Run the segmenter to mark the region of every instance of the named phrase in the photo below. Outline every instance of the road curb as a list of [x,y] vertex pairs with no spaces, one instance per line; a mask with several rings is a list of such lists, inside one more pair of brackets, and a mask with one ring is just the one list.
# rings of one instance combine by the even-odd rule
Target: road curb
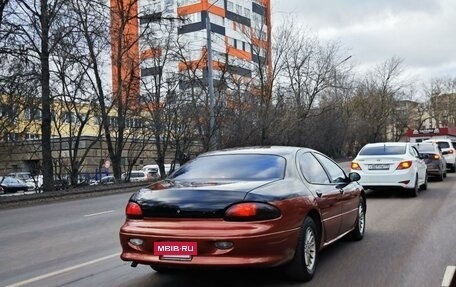
[[0,197],[0,209],[19,207],[58,201],[100,196],[119,193],[132,193],[142,187],[146,187],[149,183],[146,184],[142,183],[126,183],[122,184],[116,184],[105,186],[87,186],[58,191],[19,195],[9,196],[4,196]]

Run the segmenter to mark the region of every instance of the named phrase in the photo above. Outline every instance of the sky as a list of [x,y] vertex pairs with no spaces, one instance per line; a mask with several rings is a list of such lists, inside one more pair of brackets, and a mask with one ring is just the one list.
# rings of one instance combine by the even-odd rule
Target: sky
[[427,83],[436,78],[456,78],[456,0],[271,0],[273,26],[278,25],[285,18],[291,18],[323,41],[338,41],[346,51],[347,56],[353,56],[350,60],[358,72],[368,70],[380,64],[393,57],[397,57],[403,60],[403,76],[411,81]]

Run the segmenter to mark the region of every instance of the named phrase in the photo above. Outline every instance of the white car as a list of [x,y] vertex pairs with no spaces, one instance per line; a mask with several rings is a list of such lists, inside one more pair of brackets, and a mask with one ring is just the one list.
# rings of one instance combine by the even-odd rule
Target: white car
[[[129,174],[129,178],[127,173],[123,173],[121,176],[122,181],[136,182],[140,182],[151,181],[157,179],[157,177],[150,172],[141,170],[132,170]],[[129,180],[126,179],[130,178],[129,179]]]
[[351,164],[351,171],[359,173],[362,176],[359,182],[365,189],[375,189],[402,188],[410,192],[412,196],[417,196],[420,189],[427,189],[428,178],[427,173],[427,167],[425,162],[420,154],[412,144],[407,142],[382,142],[380,143],[369,143],[362,148]]
[[455,172],[456,170],[456,150],[454,146],[452,141],[449,139],[429,139],[422,142],[433,142],[437,143],[437,144],[441,150],[444,158],[445,158],[447,164],[447,168],[451,171],[449,172]]
[[[145,165],[142,169],[143,171],[147,171],[150,172],[154,175],[156,174],[159,179],[161,176],[158,164],[152,164],[150,165]],[[165,175],[169,175],[171,171],[172,166],[173,167],[173,171],[177,170],[180,166],[181,165],[177,163],[173,166],[170,164],[164,164],[165,171]]]

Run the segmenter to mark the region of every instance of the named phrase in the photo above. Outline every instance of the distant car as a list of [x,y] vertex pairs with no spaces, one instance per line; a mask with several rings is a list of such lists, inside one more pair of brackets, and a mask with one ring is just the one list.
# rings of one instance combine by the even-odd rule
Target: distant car
[[379,143],[371,143],[367,144],[362,148],[354,159],[351,164],[351,171],[360,173],[361,178],[359,182],[365,189],[382,189],[401,188],[409,191],[412,196],[417,196],[420,189],[427,190],[428,178],[426,164],[419,152],[411,143],[405,142],[381,142]]
[[455,172],[456,170],[456,151],[455,147],[450,139],[429,139],[422,142],[435,142],[439,146],[446,161],[447,165],[447,167],[450,171],[451,172]]
[[123,173],[121,176],[122,181],[137,182],[142,182],[151,181],[155,179],[157,179],[158,178],[152,174],[154,173],[150,172],[141,170],[132,170],[129,174],[127,173]]
[[0,176],[0,185],[3,190],[4,193],[15,193],[19,191],[25,191],[29,190],[29,187],[26,182],[18,178],[7,176]]
[[365,225],[366,200],[362,186],[358,184],[359,174],[355,172],[348,174],[334,161],[320,152],[306,148],[290,147],[253,147],[210,152],[199,156],[181,167],[164,180],[153,183],[133,194],[126,207],[126,223],[120,228],[121,260],[132,262],[132,266],[139,264],[149,265],[158,272],[169,272],[176,268],[206,268],[273,267],[281,265],[291,280],[307,281],[312,278],[316,269],[319,251],[346,235],[354,240],[360,240],[364,237]]
[[158,165],[147,165],[142,168],[142,171],[148,172],[153,178],[157,179],[161,178],[160,171]]
[[446,161],[439,146],[434,142],[422,142],[414,144],[414,145],[422,156],[427,166],[427,172],[429,176],[436,178],[441,182],[447,175],[447,168]]
[[32,190],[38,189],[37,188],[37,180],[33,178],[30,172],[12,172],[7,175],[16,178],[17,178],[23,181],[27,184],[29,188],[27,189]]
[[105,176],[101,177],[100,181],[97,183],[102,184],[111,184],[115,183],[115,177],[112,175],[108,175],[110,176]]
[[[154,164],[150,165],[146,165],[141,169],[144,171],[146,171],[151,172],[153,177],[160,178],[161,176],[160,172],[159,167],[157,164]],[[173,165],[171,164],[164,164],[165,174],[166,175],[168,175],[175,170],[177,170],[180,166],[181,165],[177,163]]]

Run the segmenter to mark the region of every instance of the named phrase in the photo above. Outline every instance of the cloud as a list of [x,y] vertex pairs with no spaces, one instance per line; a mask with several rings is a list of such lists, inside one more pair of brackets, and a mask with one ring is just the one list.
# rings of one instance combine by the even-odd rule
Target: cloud
[[456,46],[455,30],[456,26],[456,18],[453,13],[456,9],[456,1],[451,0],[330,0],[315,1],[311,0],[273,0],[272,4],[273,18],[274,23],[279,22],[286,17],[292,17],[316,33],[323,40],[340,42],[352,51],[354,61],[364,68],[372,67],[394,56],[403,59],[408,74],[423,78],[443,76],[447,73],[455,75],[456,52],[453,51]]

